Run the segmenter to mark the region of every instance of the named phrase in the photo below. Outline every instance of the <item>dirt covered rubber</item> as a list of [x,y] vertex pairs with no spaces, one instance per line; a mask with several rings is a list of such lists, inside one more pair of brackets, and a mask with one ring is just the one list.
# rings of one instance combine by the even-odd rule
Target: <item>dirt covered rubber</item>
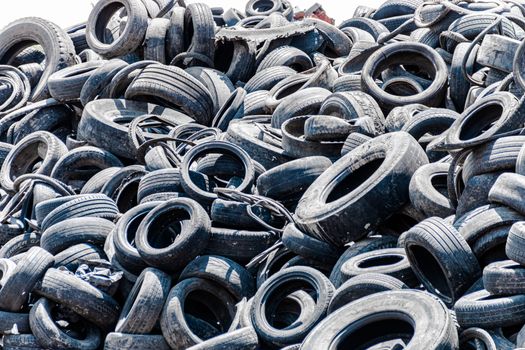
[[[86,40],[90,48],[100,55],[109,58],[120,56],[131,53],[141,45],[146,33],[147,25],[147,14],[146,9],[140,0],[106,0],[97,3],[90,15],[86,27]],[[124,7],[128,18],[124,30],[118,38],[111,43],[104,42],[104,31],[108,21],[114,13],[114,12]]]
[[1,47],[0,54],[0,64],[13,64],[18,53],[36,43],[41,46],[46,58],[46,66],[37,84],[32,90],[30,99],[33,101],[38,101],[49,97],[48,80],[53,73],[75,64],[75,50],[72,42],[66,32],[53,23],[37,17],[26,17],[13,22],[3,29],[0,38]]
[[[302,229],[320,239],[338,246],[350,241],[363,237],[368,228],[376,226],[381,222],[383,217],[402,207],[408,200],[408,182],[404,183],[397,182],[396,188],[387,185],[402,173],[401,178],[407,179],[415,172],[416,168],[428,162],[427,157],[414,139],[408,134],[402,132],[381,136],[362,145],[347,154],[325,171],[309,188],[301,199],[295,212],[296,224]],[[349,219],[342,219],[345,215]]]

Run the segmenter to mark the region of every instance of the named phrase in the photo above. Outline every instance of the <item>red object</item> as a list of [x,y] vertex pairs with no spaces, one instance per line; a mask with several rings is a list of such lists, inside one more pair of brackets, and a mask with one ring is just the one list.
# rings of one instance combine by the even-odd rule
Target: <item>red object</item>
[[313,5],[308,9],[304,11],[299,11],[295,13],[294,18],[294,19],[299,20],[301,20],[305,18],[316,18],[331,24],[335,24],[335,20],[327,15],[325,11],[319,3],[316,3]]
[[329,17],[323,9],[322,9],[315,12],[314,13],[311,17],[317,18],[333,25],[335,24],[335,20],[334,19]]

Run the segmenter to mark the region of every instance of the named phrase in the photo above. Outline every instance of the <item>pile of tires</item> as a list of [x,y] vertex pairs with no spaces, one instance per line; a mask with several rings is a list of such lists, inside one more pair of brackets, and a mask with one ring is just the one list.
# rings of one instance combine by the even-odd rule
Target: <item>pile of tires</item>
[[22,18],[0,30],[0,333],[3,349],[153,350],[174,349],[513,349],[525,346],[525,8],[520,2],[388,0],[376,9],[363,6],[337,27],[314,18],[295,21],[292,4],[286,0],[248,0],[245,10],[212,8],[204,3],[162,0],[98,0],[86,23],[65,30],[41,18]]

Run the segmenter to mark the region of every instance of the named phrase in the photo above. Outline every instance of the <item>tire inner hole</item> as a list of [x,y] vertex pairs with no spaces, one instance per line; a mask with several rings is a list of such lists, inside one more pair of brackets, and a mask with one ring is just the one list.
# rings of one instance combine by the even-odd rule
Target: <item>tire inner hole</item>
[[[217,296],[207,291],[200,290],[190,292],[184,302],[184,313],[193,316],[193,317],[206,323],[220,333],[226,332],[232,321],[228,308],[222,300]],[[195,327],[190,324],[190,328],[198,335],[203,335],[205,340],[206,339],[210,338],[210,332],[205,332],[204,327]]]
[[447,282],[447,278],[442,269],[439,263],[427,249],[420,246],[412,245],[407,248],[407,250],[413,257],[415,262],[415,266],[434,289],[436,293],[442,296],[446,299],[451,300],[453,296]]
[[374,267],[383,266],[394,265],[400,262],[406,258],[402,255],[387,254],[378,256],[368,258],[358,263],[358,267],[364,269]]
[[336,350],[351,349],[355,350],[382,349],[404,349],[404,345],[408,344],[414,333],[414,329],[410,322],[402,317],[396,318],[397,315],[383,315],[381,316],[372,316],[362,319],[348,327],[335,338],[333,343],[329,347],[330,350]]
[[371,161],[361,166],[357,169],[353,171],[349,172],[347,171],[342,174],[343,179],[339,178],[338,184],[330,190],[326,199],[326,203],[331,203],[345,196],[355,190],[364,182],[368,179],[379,169],[383,162],[385,158],[379,158]]
[[152,248],[159,249],[165,248],[175,243],[180,234],[186,226],[190,224],[190,217],[189,213],[181,209],[173,209],[162,213],[160,213],[151,224],[148,230],[148,234],[147,238],[148,242]]

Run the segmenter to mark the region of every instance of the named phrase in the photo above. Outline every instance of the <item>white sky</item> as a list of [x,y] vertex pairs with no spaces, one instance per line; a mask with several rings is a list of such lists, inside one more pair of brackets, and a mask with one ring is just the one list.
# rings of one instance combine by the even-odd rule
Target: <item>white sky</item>
[[[92,4],[95,0],[23,0],[5,1],[2,1],[2,9],[0,12],[0,28],[4,27],[8,23],[22,17],[33,16],[41,17],[49,20],[63,27],[69,26],[80,23],[87,20]],[[316,2],[321,3],[327,12],[329,16],[335,18],[337,23],[351,17],[355,8],[358,4],[362,4],[373,7],[376,7],[384,1],[378,0],[292,0],[292,4],[300,8],[305,9],[309,7]],[[226,9],[232,7],[243,9],[247,0],[199,0],[212,6],[221,6]],[[187,2],[198,2],[194,0],[187,0]]]

